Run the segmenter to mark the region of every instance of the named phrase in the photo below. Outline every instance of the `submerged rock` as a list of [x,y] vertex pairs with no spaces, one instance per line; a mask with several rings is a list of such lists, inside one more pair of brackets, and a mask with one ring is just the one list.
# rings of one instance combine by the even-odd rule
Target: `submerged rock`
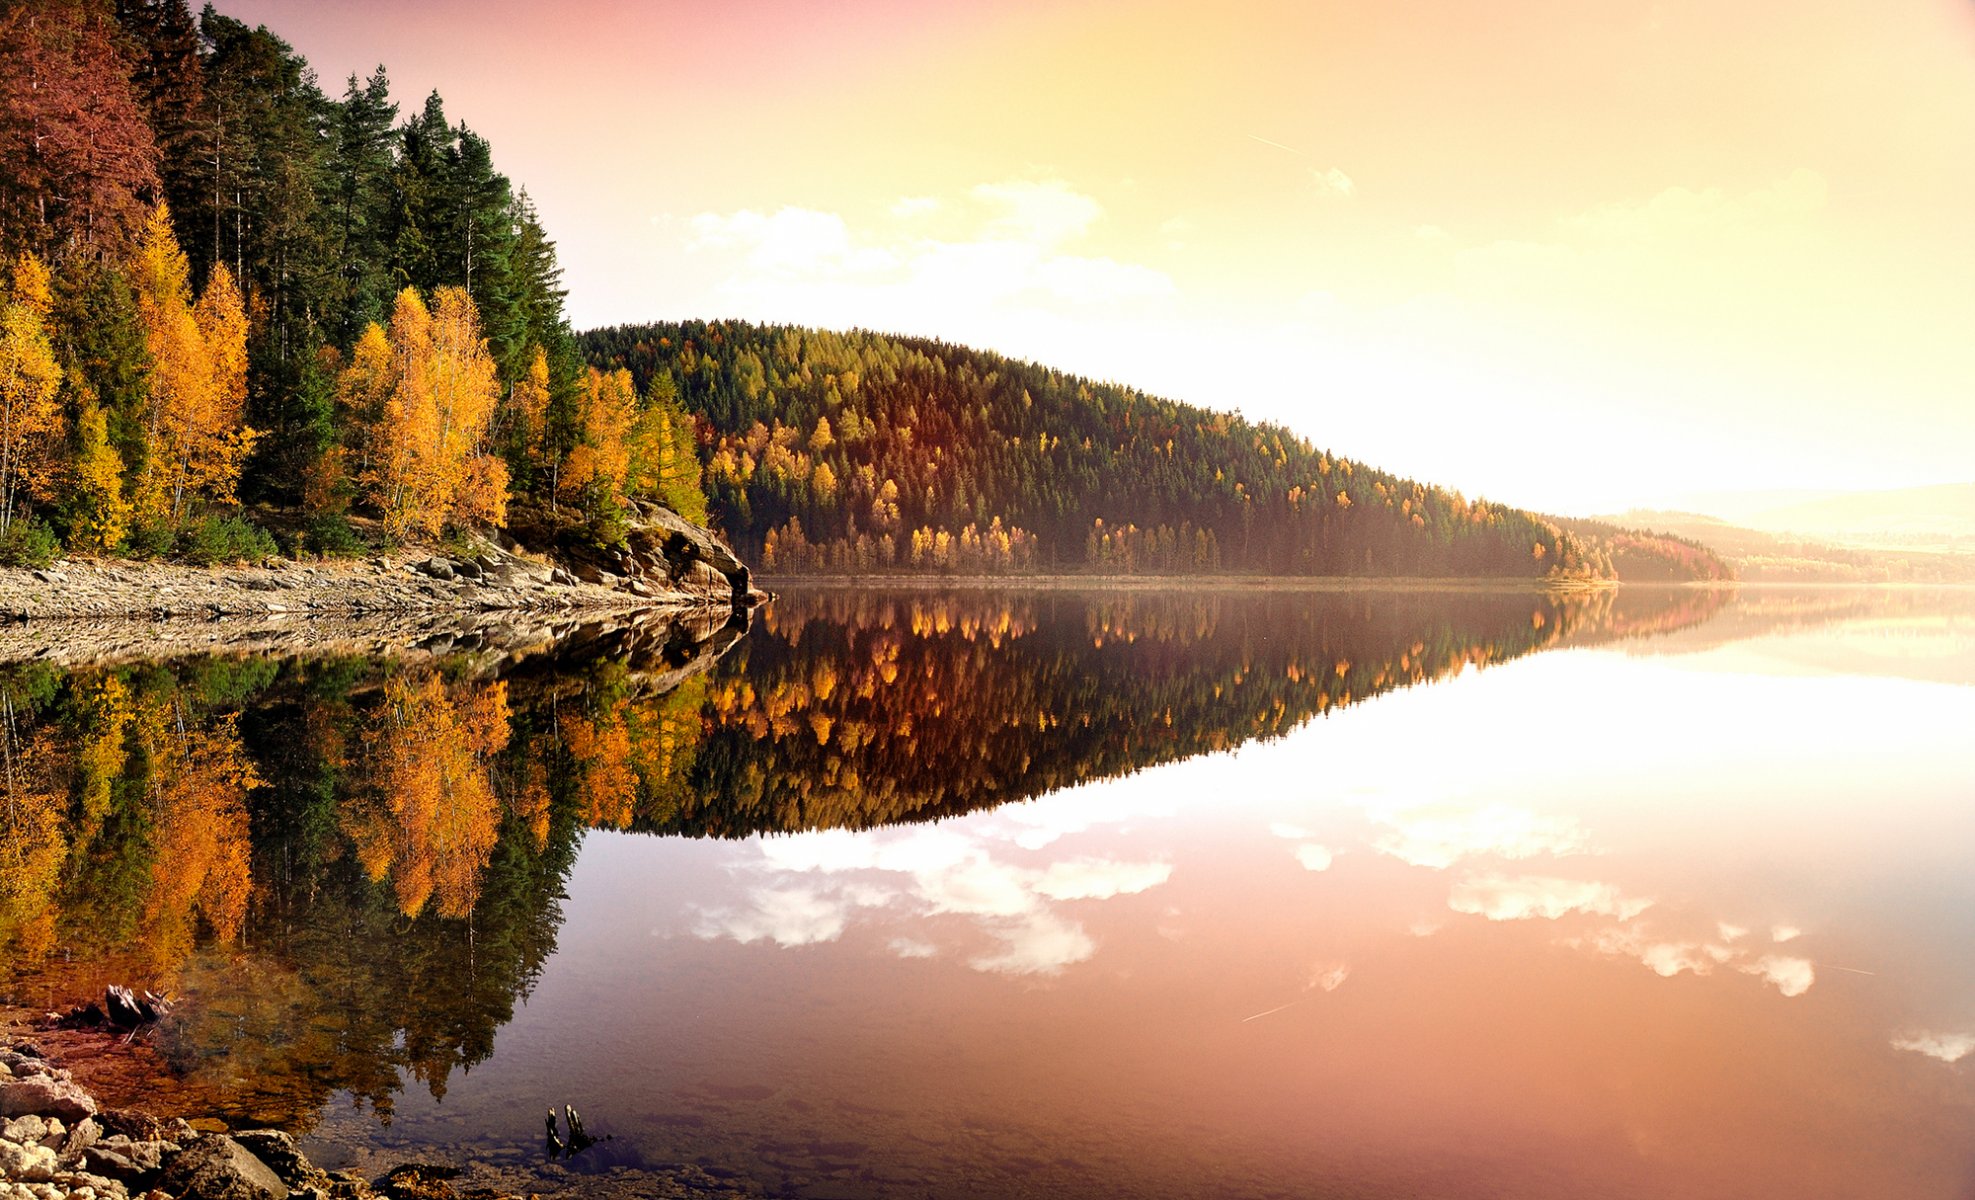
[[287,1200],[291,1190],[271,1168],[233,1138],[225,1135],[207,1135],[194,1139],[171,1158],[159,1187],[180,1200]]

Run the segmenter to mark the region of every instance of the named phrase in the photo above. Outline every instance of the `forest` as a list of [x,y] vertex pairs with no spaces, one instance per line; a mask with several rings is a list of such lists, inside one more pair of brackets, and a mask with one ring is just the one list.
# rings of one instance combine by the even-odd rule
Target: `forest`
[[213,561],[291,554],[341,555],[503,523],[510,505],[537,505],[608,546],[622,541],[627,500],[647,498],[719,527],[768,573],[1243,573],[1589,580],[1721,578],[1727,570],[1704,549],[1657,535],[1574,526],[1370,468],[1287,430],[935,341],[721,322],[571,331],[554,243],[525,191],[498,170],[490,143],[433,96],[402,115],[383,67],[327,94],[306,61],[274,33],[177,0],[0,0],[0,564],[41,564],[60,552]]
[[583,363],[568,325],[555,248],[526,193],[497,170],[488,141],[448,115],[436,92],[401,120],[383,67],[330,97],[302,57],[274,34],[179,0],[0,0],[0,491],[0,563],[43,563],[58,552],[214,561],[289,552],[339,554],[502,523],[509,503],[540,504],[609,543],[620,539],[626,499],[654,498],[695,520],[704,518],[692,420]]
[[1321,448],[1290,430],[934,340],[725,322],[686,322],[590,330],[580,341],[594,366],[630,372],[634,385],[697,417],[710,509],[740,551],[770,573],[924,573],[1261,574],[1570,579],[1721,579],[1729,574],[1719,559],[1695,543],[1606,526],[1575,525],[1396,476]]

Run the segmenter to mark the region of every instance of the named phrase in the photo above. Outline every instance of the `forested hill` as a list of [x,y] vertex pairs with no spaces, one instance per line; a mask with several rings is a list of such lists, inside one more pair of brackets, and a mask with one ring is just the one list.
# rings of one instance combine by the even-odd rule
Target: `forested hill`
[[[772,572],[950,571],[1259,572],[1275,574],[1594,579],[1618,577],[1609,540],[1598,532],[1573,533],[1551,519],[1394,475],[1321,449],[1291,431],[983,352],[927,339],[724,322],[609,327],[580,335],[592,366],[629,369],[639,390],[675,400],[699,419],[705,487],[715,515],[743,552]],[[1711,578],[1718,563],[1678,575]]]

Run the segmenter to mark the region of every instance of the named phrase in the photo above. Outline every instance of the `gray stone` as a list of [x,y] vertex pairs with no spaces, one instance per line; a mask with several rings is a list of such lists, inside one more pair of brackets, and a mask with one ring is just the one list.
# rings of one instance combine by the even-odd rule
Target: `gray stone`
[[71,1081],[43,1075],[0,1083],[0,1118],[34,1114],[59,1117],[72,1122],[93,1115],[97,1110],[96,1101],[86,1092]]
[[127,1182],[135,1182],[155,1176],[162,1168],[166,1154],[171,1148],[168,1143],[153,1141],[135,1141],[123,1135],[115,1135],[101,1140],[83,1149],[80,1158],[85,1170],[94,1174]]
[[197,1139],[184,1147],[168,1163],[159,1187],[180,1200],[288,1200],[289,1188],[267,1165],[232,1138],[224,1135],[214,1135]]
[[297,1149],[291,1136],[281,1130],[263,1129],[233,1134],[234,1140],[271,1168],[282,1181],[292,1188],[301,1188],[320,1179],[320,1175]]

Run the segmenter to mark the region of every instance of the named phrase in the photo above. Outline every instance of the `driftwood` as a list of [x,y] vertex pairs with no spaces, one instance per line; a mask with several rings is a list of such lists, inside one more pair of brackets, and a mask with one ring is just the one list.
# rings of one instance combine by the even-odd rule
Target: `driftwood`
[[147,990],[137,994],[124,985],[111,984],[106,989],[101,1004],[93,1001],[76,1007],[58,1016],[55,1023],[63,1028],[106,1028],[113,1031],[133,1034],[170,1014],[175,1004],[171,999]]
[[552,1105],[548,1108],[545,1123],[545,1148],[549,1159],[570,1158],[600,1141],[612,1141],[612,1134],[600,1139],[587,1134],[581,1116],[572,1106],[565,1104],[564,1109],[564,1121],[568,1130],[566,1139],[558,1132],[556,1111]]

